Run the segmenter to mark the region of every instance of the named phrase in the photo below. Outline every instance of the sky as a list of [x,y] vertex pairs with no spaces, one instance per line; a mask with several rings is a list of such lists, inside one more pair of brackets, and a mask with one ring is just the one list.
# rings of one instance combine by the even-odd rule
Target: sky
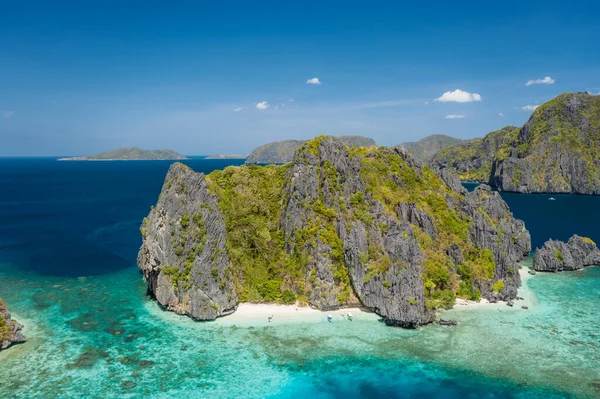
[[536,106],[564,92],[579,91],[600,92],[600,45],[598,41],[600,5],[592,1],[451,2],[447,1],[395,2],[368,1],[184,1],[60,1],[0,0],[0,156],[51,156],[84,155],[131,145],[145,149],[168,148],[187,154],[247,153],[260,144],[285,139],[307,139],[322,134],[358,134],[374,138],[379,145],[394,145],[433,134],[445,134],[460,138],[479,137],[507,125],[522,125]]

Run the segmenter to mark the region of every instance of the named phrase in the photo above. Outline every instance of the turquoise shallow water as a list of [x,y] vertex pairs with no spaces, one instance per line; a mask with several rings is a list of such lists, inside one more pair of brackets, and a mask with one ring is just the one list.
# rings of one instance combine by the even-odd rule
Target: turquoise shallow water
[[[538,295],[529,311],[501,306],[496,309],[463,309],[449,312],[461,324],[456,328],[430,326],[412,331],[390,328],[377,321],[365,320],[279,325],[275,323],[265,327],[224,326],[214,323],[198,323],[162,310],[145,296],[145,288],[135,269],[85,278],[40,278],[3,265],[0,277],[10,284],[1,286],[0,293],[27,327],[28,343],[0,353],[1,396],[42,397],[135,397],[143,395],[201,397],[293,397],[298,395],[327,398],[344,397],[556,397],[570,396],[593,397],[600,394],[600,323],[597,316],[600,299],[600,268],[559,275],[535,275],[528,284]],[[137,384],[132,389],[125,386],[130,380]]]
[[[0,353],[0,397],[48,398],[91,397],[313,397],[317,398],[390,397],[508,398],[599,397],[600,389],[600,268],[561,274],[538,274],[527,281],[529,290],[522,291],[531,309],[497,307],[453,310],[448,316],[459,320],[459,327],[447,328],[434,325],[411,331],[387,327],[375,318],[357,317],[354,321],[314,322],[288,325],[228,326],[217,323],[198,323],[162,310],[145,295],[145,286],[134,264],[139,241],[138,222],[156,199],[168,163],[117,164],[58,164],[47,161],[20,161],[0,167],[0,216],[4,222],[0,227],[0,296],[7,301],[16,318],[25,324],[29,341]],[[538,225],[533,204],[528,214],[516,214],[534,227]],[[194,168],[208,170],[224,165],[190,161]],[[526,197],[514,196],[508,201],[517,202]],[[577,203],[577,196],[563,200]]]

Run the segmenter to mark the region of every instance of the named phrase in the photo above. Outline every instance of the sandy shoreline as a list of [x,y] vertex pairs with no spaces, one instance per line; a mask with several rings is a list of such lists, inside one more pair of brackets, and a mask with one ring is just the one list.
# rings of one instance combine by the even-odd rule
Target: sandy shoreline
[[[321,311],[317,309],[292,305],[264,304],[241,303],[233,314],[219,318],[215,322],[221,325],[260,325],[328,322],[327,316],[332,315],[332,322],[349,322],[348,317],[349,311],[353,317],[353,321],[364,320],[379,320],[381,317],[365,308],[352,307],[328,311]],[[271,322],[267,321],[270,316],[273,316]]]
[[[241,303],[233,314],[218,318],[215,323],[222,325],[259,326],[282,324],[309,323],[328,322],[327,316],[332,315],[332,322],[349,321],[347,317],[349,311],[352,315],[354,320],[369,320],[376,321],[382,317],[364,308],[353,307],[327,311],[322,311],[312,308],[293,305],[265,304]],[[537,303],[534,293],[527,287],[527,281],[533,276],[528,273],[529,268],[522,265],[519,271],[521,278],[522,284],[518,291],[518,296],[525,298],[521,300],[514,300],[514,307],[509,307],[503,300],[492,304],[484,298],[479,302],[457,299],[455,306],[447,312],[466,310],[486,309],[491,310],[499,309],[504,310],[511,309],[525,311],[520,307],[527,306],[530,310]],[[273,316],[271,322],[268,321],[269,316]]]
[[[528,273],[530,269],[522,264],[519,270],[519,272],[521,279],[521,285],[518,289],[517,295],[525,299],[513,300],[514,305],[512,309],[521,309],[522,306],[527,306],[529,310],[537,303],[534,293],[528,288],[527,281],[533,276]],[[451,310],[474,309],[511,309],[505,301],[499,301],[495,303],[490,303],[487,299],[482,299],[478,302],[457,298],[455,305]]]

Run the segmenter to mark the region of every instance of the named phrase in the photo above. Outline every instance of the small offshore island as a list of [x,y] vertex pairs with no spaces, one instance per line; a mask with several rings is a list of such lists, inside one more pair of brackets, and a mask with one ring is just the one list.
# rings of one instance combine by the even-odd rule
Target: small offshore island
[[382,147],[347,147],[338,138],[322,136],[303,144],[290,164],[264,166],[233,166],[204,175],[178,162],[170,167],[158,201],[141,227],[143,243],[138,256],[138,264],[148,282],[148,289],[163,307],[198,320],[211,320],[234,312],[240,302],[270,302],[308,305],[323,310],[361,305],[377,313],[390,325],[412,328],[434,322],[437,309],[453,307],[457,296],[473,300],[484,298],[492,302],[515,299],[520,281],[518,262],[531,252],[531,238],[523,222],[514,218],[499,194],[483,185],[468,193],[452,173],[443,170],[437,175],[402,149]]
[[188,158],[186,156],[171,150],[142,150],[133,146],[132,148],[121,148],[111,151],[103,152],[96,155],[64,158],[59,158],[58,161],[91,161],[104,160],[108,161],[121,160],[184,160]]

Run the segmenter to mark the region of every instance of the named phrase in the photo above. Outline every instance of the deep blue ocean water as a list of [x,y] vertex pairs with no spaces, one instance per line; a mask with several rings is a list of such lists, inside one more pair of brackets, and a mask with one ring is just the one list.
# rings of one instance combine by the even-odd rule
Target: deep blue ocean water
[[[161,310],[147,296],[135,262],[140,242],[139,225],[157,199],[170,161],[111,162],[58,162],[52,158],[9,159],[0,159],[0,295],[27,329],[28,342],[0,353],[0,397],[322,397],[415,397],[591,397],[600,396],[600,268],[590,268],[583,272],[536,276],[528,281],[533,304],[529,312],[513,309],[459,311],[455,316],[461,323],[455,330],[432,325],[415,331],[394,329],[372,320],[357,320],[351,327],[325,323],[253,327],[198,323]],[[502,194],[516,216],[524,220],[532,235],[533,247],[540,247],[547,238],[566,239],[576,232],[600,242],[600,197],[555,195],[555,202],[544,195]],[[197,159],[184,161],[195,170],[206,173],[241,161]]]

